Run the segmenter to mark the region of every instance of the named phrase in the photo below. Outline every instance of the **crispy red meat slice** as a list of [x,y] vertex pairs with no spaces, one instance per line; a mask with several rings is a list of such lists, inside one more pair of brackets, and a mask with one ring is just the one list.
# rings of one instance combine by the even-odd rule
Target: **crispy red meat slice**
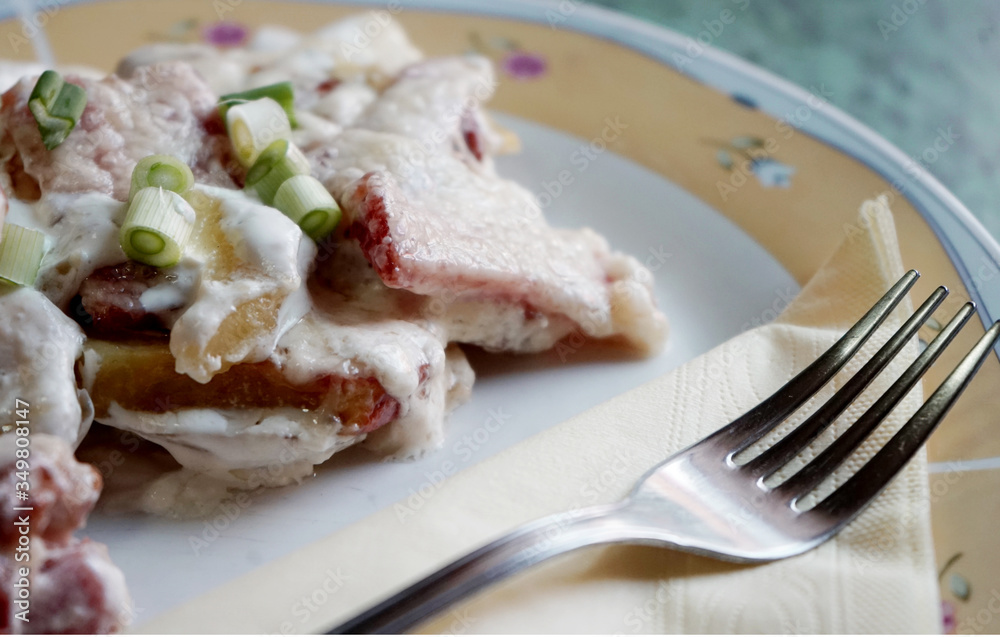
[[84,539],[63,546],[47,547],[31,579],[30,632],[46,634],[104,634],[121,631],[131,611],[128,597],[124,595],[124,578],[119,570],[112,564],[105,545]]
[[151,154],[171,154],[190,165],[198,182],[227,186],[234,184],[228,173],[232,168],[228,153],[230,145],[216,113],[216,97],[200,77],[185,63],[170,62],[142,67],[127,81],[113,75],[99,81],[71,76],[66,80],[84,87],[87,93],[87,105],[76,127],[63,143],[51,151],[45,149],[27,102],[37,78],[27,76],[4,94],[0,111],[0,127],[4,132],[0,145],[0,159],[11,173],[20,176],[22,182],[29,177],[36,182],[42,192],[102,192],[123,201],[127,198],[132,170],[139,159]]
[[[469,330],[467,319],[457,339],[492,347],[532,350],[549,348],[554,341],[577,329],[592,338],[621,337],[643,351],[654,351],[665,337],[666,321],[655,305],[650,287],[652,276],[635,259],[612,251],[605,240],[591,230],[554,229],[546,223],[537,204],[527,191],[494,175],[471,169],[460,159],[444,154],[425,155],[422,164],[407,164],[405,159],[392,159],[409,143],[398,137],[353,130],[341,136],[340,155],[330,163],[337,172],[326,183],[340,198],[351,221],[350,236],[358,241],[367,260],[387,286],[446,301],[450,305],[469,302],[486,304],[476,310],[475,329]],[[546,326],[547,335],[518,342],[510,321]],[[396,149],[378,156],[387,158],[382,165],[363,159],[364,148],[383,145]],[[371,171],[343,187],[343,176],[362,167]],[[504,321],[489,321],[481,317],[492,312],[506,316]],[[347,164],[357,158],[357,166]]]
[[[97,501],[101,486],[101,477],[92,466],[75,461],[68,444],[55,437],[42,434],[31,434],[27,474],[17,467],[15,453],[15,432],[9,432],[0,437],[0,532],[0,545],[9,551],[18,542],[19,533],[15,523],[25,513],[14,511],[15,507],[32,507],[30,528],[32,536],[54,544],[63,544],[69,541],[74,531],[83,526],[87,515]],[[28,500],[22,501],[16,497],[25,476],[29,477]]]
[[406,136],[420,140],[425,150],[436,149],[469,153],[478,161],[495,152],[501,144],[499,137],[489,131],[482,112],[482,104],[493,95],[496,82],[491,64],[484,57],[469,56],[432,59],[412,65],[403,70],[395,80],[355,123],[357,128]]
[[[43,434],[30,434],[28,469],[17,465],[16,450],[24,447],[16,444],[17,430],[0,436],[0,618],[4,632],[31,633],[104,633],[121,631],[128,621],[131,605],[122,573],[112,562],[104,545],[74,538],[72,533],[82,527],[99,494],[102,482],[94,467],[76,461],[68,444],[56,437]],[[17,491],[29,493],[27,501],[16,498]],[[29,620],[26,624],[17,615],[25,611]],[[29,511],[14,511],[15,507],[31,507]],[[26,470],[29,487],[23,485]],[[28,590],[28,600],[24,600],[23,590]]]
[[157,268],[131,261],[116,265],[98,269],[82,283],[79,293],[82,308],[92,320],[89,331],[100,333],[127,331],[144,331],[166,329],[162,317],[145,309],[141,302],[142,294],[151,288],[166,281],[166,276]]
[[666,319],[656,308],[651,289],[652,275],[633,258],[612,251],[605,240],[593,231],[557,229],[547,225],[540,206],[531,193],[496,174],[489,159],[496,142],[480,106],[493,93],[493,77],[487,62],[477,58],[452,58],[416,64],[404,70],[355,124],[325,148],[311,151],[312,168],[347,212],[349,238],[357,240],[365,256],[385,285],[430,298],[425,315],[444,325],[449,339],[501,350],[543,351],[574,331],[591,338],[619,338],[644,351],[657,351],[666,336]]

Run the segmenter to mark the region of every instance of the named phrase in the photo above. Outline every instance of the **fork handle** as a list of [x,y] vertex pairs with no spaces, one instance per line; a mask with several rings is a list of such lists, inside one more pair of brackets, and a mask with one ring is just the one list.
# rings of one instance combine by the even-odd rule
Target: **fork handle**
[[327,634],[401,633],[415,627],[457,602],[483,589],[490,584],[549,558],[586,546],[619,541],[623,538],[623,521],[616,514],[626,506],[625,502],[608,505],[594,506],[564,514],[553,515],[525,525],[455,561],[332,630]]

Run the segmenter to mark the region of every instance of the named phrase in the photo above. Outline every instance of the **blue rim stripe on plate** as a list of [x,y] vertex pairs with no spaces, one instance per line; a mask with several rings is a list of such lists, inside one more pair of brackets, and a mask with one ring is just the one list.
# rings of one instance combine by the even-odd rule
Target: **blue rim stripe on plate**
[[[729,53],[698,43],[702,50],[697,56],[688,55],[685,48],[694,39],[622,13],[580,3],[576,0],[497,0],[486,5],[473,5],[464,0],[398,0],[401,8],[491,16],[553,26],[550,17],[559,17],[558,27],[605,39],[634,50],[675,69],[712,88],[754,102],[757,108],[777,118],[807,103],[812,93]],[[872,130],[829,103],[811,110],[808,118],[795,124],[796,129],[825,143],[864,164],[892,184],[906,185],[902,193],[927,222],[945,250],[977,305],[980,318],[987,326],[1000,317],[1000,284],[989,289],[984,284],[1000,275],[1000,245],[963,204],[934,177],[921,168],[914,175],[907,172],[914,162],[901,151]],[[305,0],[317,4],[337,4],[373,8],[386,7],[386,0],[353,0],[349,2],[332,2],[328,0]],[[0,10],[0,19],[17,17],[19,5],[27,5],[31,0],[20,0]],[[103,0],[60,0],[56,6],[78,5]],[[680,69],[673,61],[678,54],[684,56],[686,69]]]

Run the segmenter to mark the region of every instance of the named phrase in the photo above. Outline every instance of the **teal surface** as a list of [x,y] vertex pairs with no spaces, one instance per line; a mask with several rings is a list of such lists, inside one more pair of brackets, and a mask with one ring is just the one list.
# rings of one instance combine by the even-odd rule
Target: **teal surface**
[[[976,0],[948,3],[932,0],[841,0],[823,3],[800,0],[593,0],[591,4],[603,6],[670,28],[682,34],[730,52],[806,88],[822,88],[830,101],[892,142],[949,188],[972,212],[995,238],[1000,238],[1000,0]],[[719,17],[728,9],[736,17],[726,24]]]

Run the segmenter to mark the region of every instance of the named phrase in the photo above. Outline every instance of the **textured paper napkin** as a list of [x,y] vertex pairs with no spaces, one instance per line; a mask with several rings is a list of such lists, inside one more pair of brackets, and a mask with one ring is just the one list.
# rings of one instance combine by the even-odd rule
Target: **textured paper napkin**
[[[825,350],[904,273],[891,216],[883,202],[867,202],[843,245],[775,322],[741,335],[672,372],[575,417],[451,478],[412,514],[391,507],[153,620],[139,629],[158,632],[312,632],[334,625],[437,567],[521,523],[548,514],[621,498],[648,468],[733,419],[764,398]],[[870,508],[832,541],[805,555],[764,565],[740,566],[652,547],[615,546],[583,549],[517,576],[441,616],[423,630],[440,633],[555,632],[625,634],[675,632],[852,633],[939,632],[941,626],[930,531],[926,461],[921,453]],[[921,391],[916,388],[861,451],[869,455],[920,405]],[[902,369],[902,361],[883,373],[842,420],[817,442],[820,447],[870,403]],[[910,308],[906,301],[865,348],[870,355]],[[305,617],[291,612],[297,601],[311,596],[325,600]],[[821,396],[826,397],[864,361],[857,357]],[[917,346],[911,342],[904,358],[912,360]],[[782,426],[785,432],[801,420],[801,415]]]

